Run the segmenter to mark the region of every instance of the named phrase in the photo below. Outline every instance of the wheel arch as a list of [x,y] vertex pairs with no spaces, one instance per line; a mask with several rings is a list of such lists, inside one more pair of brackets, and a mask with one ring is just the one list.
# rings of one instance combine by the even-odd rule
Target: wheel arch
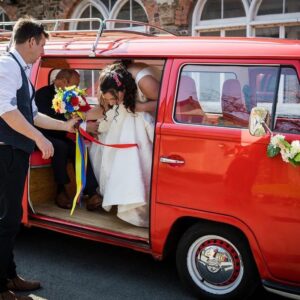
[[255,237],[252,231],[243,223],[234,219],[232,222],[228,222],[212,220],[201,218],[186,216],[177,219],[172,225],[167,237],[163,251],[163,258],[173,255],[176,251],[177,246],[183,234],[192,226],[198,223],[202,224],[204,226],[222,226],[222,228],[226,228],[231,231],[240,236],[244,240],[247,245],[255,263],[258,271],[260,275],[260,277],[264,277],[266,273],[266,266],[261,253],[259,246]]

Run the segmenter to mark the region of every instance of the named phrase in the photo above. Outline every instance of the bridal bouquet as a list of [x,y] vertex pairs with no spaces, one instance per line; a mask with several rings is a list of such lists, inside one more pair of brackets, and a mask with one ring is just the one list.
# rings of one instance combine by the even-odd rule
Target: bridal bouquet
[[56,113],[64,114],[67,119],[68,119],[74,115],[78,115],[82,119],[84,119],[82,112],[86,112],[91,108],[87,101],[85,97],[86,94],[85,89],[81,89],[75,86],[70,86],[63,89],[59,88],[52,102],[52,107]]
[[274,157],[280,153],[283,161],[289,163],[290,163],[295,166],[299,166],[300,164],[300,141],[298,140],[293,141],[290,143],[285,140],[285,136],[277,134],[277,135],[271,137],[271,139],[267,149],[267,153],[268,157]]

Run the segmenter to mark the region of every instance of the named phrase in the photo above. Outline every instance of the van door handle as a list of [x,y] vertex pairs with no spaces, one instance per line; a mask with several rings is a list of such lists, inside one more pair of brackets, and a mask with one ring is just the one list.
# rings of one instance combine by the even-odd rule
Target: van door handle
[[167,157],[161,156],[160,158],[160,162],[163,163],[174,165],[183,165],[185,162],[181,157],[177,156],[173,156]]

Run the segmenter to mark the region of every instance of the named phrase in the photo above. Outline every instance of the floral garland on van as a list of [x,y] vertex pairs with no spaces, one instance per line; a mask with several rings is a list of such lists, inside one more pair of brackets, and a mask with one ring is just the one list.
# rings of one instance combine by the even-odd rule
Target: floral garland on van
[[277,156],[280,152],[283,161],[287,163],[289,163],[295,166],[300,166],[300,141],[298,140],[293,141],[290,143],[285,140],[285,136],[278,134],[276,135],[271,137],[270,143],[269,144],[267,148],[267,153],[268,157],[272,157],[270,158]]

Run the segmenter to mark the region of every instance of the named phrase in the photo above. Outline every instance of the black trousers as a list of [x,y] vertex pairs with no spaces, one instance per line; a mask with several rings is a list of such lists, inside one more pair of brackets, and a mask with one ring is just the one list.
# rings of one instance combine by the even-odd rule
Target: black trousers
[[[75,149],[76,147],[74,142],[70,139],[66,137],[54,137],[50,135],[46,134],[44,135],[52,142],[54,149],[54,155],[52,158],[52,167],[54,172],[54,176],[56,183],[64,185],[70,182],[70,180],[67,171],[67,166],[68,160],[70,157],[74,167],[75,157]],[[88,158],[87,163],[86,186],[84,192],[84,194],[88,195],[92,195],[96,193],[96,191],[98,184],[96,179],[89,159]]]
[[7,145],[0,145],[0,293],[7,290],[6,286],[8,278],[14,278],[16,275],[16,264],[15,266],[13,251],[15,239],[20,227],[22,216],[22,199],[25,181],[28,170],[29,162],[29,154],[21,150],[15,149]]

